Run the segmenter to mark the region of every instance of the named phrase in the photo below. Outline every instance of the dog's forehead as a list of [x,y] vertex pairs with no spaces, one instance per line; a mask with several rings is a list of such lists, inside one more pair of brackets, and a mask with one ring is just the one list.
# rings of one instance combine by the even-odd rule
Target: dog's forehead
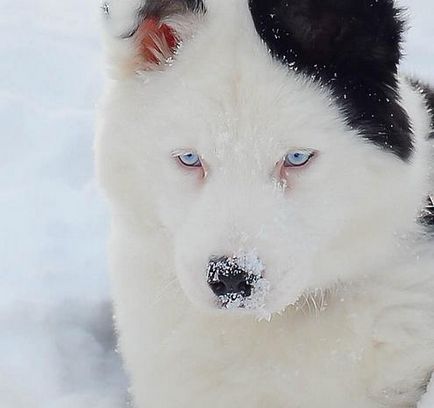
[[[185,54],[165,77],[160,75],[161,82],[155,83],[149,82],[144,85],[154,90],[148,99],[146,88],[143,93],[148,100],[146,106],[150,116],[157,112],[170,112],[166,120],[154,125],[165,128],[162,132],[179,140],[180,134],[192,146],[203,146],[222,151],[228,146],[227,154],[235,154],[237,144],[252,151],[258,148],[272,152],[276,149],[285,149],[291,146],[306,147],[315,140],[316,146],[333,143],[324,134],[349,131],[328,89],[304,76],[288,71],[276,61],[269,57],[267,50],[260,45],[260,52],[245,52],[235,58],[230,55],[222,56],[216,65],[215,56],[202,54],[200,62],[192,68],[190,56]],[[164,99],[153,95],[162,96],[160,91],[164,86],[166,90]],[[230,47],[223,45],[225,51],[231,51]],[[187,53],[196,51],[185,49]],[[205,71],[208,75],[200,75]],[[152,112],[148,109],[151,104]]]
[[250,174],[254,168],[262,171],[269,171],[290,149],[307,148],[325,152],[346,145],[356,148],[363,143],[361,139],[350,135],[345,123],[339,115],[339,111],[333,104],[327,91],[308,81],[299,81],[298,77],[291,77],[285,72],[276,72],[277,80],[273,85],[267,81],[254,80],[254,70],[251,78],[245,78],[237,83],[215,79],[213,98],[202,94],[200,88],[187,94],[182,89],[176,90],[176,96],[171,101],[171,114],[174,119],[159,123],[163,128],[157,133],[167,135],[167,147],[193,148],[199,152],[209,164],[220,163],[227,167],[229,159],[234,165],[233,174],[246,169]]

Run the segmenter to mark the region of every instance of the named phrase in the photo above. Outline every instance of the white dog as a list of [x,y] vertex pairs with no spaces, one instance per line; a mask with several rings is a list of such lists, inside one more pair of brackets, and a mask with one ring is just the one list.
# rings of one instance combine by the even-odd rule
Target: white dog
[[132,393],[138,408],[319,408],[415,408],[434,367],[434,240],[430,231],[434,213],[427,200],[432,187],[429,168],[432,152],[430,105],[434,95],[426,88],[398,74],[403,23],[391,0],[114,0],[103,4],[107,51],[111,64],[111,77],[103,104],[96,147],[98,174],[110,200],[112,213],[111,266],[114,302],[121,349],[132,383]]

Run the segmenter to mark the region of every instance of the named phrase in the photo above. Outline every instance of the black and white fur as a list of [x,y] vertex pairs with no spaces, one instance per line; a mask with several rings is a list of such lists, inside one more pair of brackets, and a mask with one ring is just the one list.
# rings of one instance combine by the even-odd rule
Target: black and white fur
[[[414,408],[425,389],[434,365],[434,242],[430,228],[432,217],[428,196],[433,189],[433,93],[428,87],[406,78],[399,70],[404,23],[401,12],[391,0],[110,0],[103,7],[107,54],[110,62],[110,78],[102,105],[96,146],[98,175],[111,203],[112,219],[110,257],[113,294],[121,349],[132,383],[132,392],[137,408],[251,407],[290,408]],[[210,288],[210,261],[215,259],[245,270],[254,287],[248,299],[220,302]],[[311,149],[315,156],[304,168],[283,169],[282,158],[293,149]],[[177,157],[185,151],[199,154],[203,165],[192,169],[181,166]],[[212,280],[219,270],[214,264]]]

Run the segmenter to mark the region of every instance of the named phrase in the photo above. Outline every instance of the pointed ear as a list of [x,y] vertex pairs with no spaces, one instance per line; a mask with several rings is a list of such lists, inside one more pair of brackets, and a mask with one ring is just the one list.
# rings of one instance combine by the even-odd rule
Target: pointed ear
[[133,73],[144,71],[164,70],[174,58],[181,43],[192,35],[199,15],[203,14],[204,9],[201,0],[113,0],[104,2],[103,9],[105,19],[106,47],[112,64],[124,73]]
[[338,73],[352,75],[361,72],[368,75],[372,71],[378,72],[383,70],[396,72],[396,68],[400,58],[400,45],[403,23],[399,16],[399,10],[394,7],[394,0],[250,0],[250,7],[259,33],[276,57],[303,68],[312,67],[320,70],[325,67]]

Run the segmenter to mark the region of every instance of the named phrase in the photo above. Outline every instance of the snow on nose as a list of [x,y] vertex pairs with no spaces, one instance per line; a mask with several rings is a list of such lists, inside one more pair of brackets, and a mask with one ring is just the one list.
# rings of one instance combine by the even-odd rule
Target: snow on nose
[[220,308],[231,309],[243,309],[258,310],[263,308],[266,295],[269,289],[269,283],[263,276],[265,268],[257,256],[251,253],[242,253],[238,255],[231,257],[224,256],[211,258],[208,264],[207,276],[208,284],[218,300],[217,304]]

